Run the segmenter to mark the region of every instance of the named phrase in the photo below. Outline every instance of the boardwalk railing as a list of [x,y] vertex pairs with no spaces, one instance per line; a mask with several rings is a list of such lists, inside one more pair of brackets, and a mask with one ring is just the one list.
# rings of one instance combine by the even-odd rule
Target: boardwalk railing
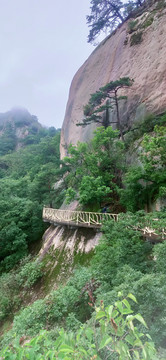
[[87,227],[92,227],[97,228],[101,226],[103,221],[106,220],[112,219],[115,221],[119,220],[118,219],[118,215],[116,214],[104,213],[98,213],[79,211],[63,210],[44,207],[43,210],[43,220],[47,222],[58,224],[64,224]]
[[[44,207],[43,210],[43,221],[48,222],[55,224],[65,225],[69,225],[79,227],[100,228],[104,220],[108,220],[113,219],[114,221],[118,221],[118,214],[104,213],[99,213],[79,211],[63,210]],[[145,238],[150,238],[155,241],[160,241],[166,240],[166,229],[162,228],[156,232],[156,230],[147,226],[140,227],[132,225],[128,227],[137,231],[140,231]],[[159,219],[153,219],[156,221]],[[126,228],[128,226],[126,223]]]

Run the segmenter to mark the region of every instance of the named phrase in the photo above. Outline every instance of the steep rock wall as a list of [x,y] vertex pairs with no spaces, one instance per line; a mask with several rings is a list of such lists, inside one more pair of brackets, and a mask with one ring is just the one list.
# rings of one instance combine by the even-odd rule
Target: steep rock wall
[[42,292],[48,293],[50,289],[55,289],[58,285],[60,283],[66,282],[74,268],[79,264],[84,265],[88,265],[90,260],[93,255],[94,249],[98,243],[102,233],[95,230],[96,229],[80,228],[69,228],[66,226],[57,226],[51,225],[46,231],[43,237],[43,245],[38,255],[39,261],[43,261],[45,264],[45,276],[43,279]]
[[[66,155],[66,150],[65,146],[71,143],[75,144],[79,141],[87,141],[91,138],[96,125],[94,124],[84,127],[77,126],[75,125],[83,119],[83,106],[88,103],[90,95],[110,81],[113,81],[122,77],[128,76],[134,79],[134,83],[131,89],[124,92],[128,97],[128,101],[121,104],[121,118],[124,123],[129,123],[143,116],[148,112],[153,113],[161,113],[166,107],[166,48],[165,44],[166,28],[166,9],[156,10],[157,5],[153,5],[154,6],[136,19],[139,21],[137,25],[141,24],[142,40],[139,44],[131,46],[131,37],[133,34],[129,34],[129,21],[125,23],[117,30],[115,34],[107,38],[97,47],[75,75],[71,84],[64,122],[63,123],[61,135],[61,159]],[[146,22],[151,17],[153,21]],[[136,31],[140,31],[138,25]]]

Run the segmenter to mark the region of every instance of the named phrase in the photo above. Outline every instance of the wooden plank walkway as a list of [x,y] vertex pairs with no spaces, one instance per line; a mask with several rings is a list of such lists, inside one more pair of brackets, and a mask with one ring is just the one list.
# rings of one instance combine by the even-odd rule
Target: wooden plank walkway
[[[118,214],[104,213],[99,213],[79,211],[64,210],[45,207],[43,209],[43,221],[51,223],[55,225],[67,225],[73,227],[84,227],[89,228],[100,229],[104,220],[114,219],[113,220],[118,222]],[[143,228],[132,226],[133,229],[141,232],[143,237],[152,242],[158,242],[166,240],[166,229],[164,228],[157,234],[154,229],[147,226]],[[158,219],[153,219],[156,220]],[[127,223],[126,226],[127,228]]]
[[104,220],[107,220],[112,219],[115,221],[119,220],[118,219],[118,214],[103,213],[99,213],[89,212],[79,211],[63,210],[44,207],[43,210],[43,219],[45,222],[49,222],[55,224],[67,225],[79,227],[98,228],[100,228]]

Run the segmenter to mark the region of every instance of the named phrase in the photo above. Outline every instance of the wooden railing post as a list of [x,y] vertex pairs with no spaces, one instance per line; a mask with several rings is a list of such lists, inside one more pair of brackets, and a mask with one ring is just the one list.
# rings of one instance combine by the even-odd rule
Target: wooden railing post
[[89,212],[80,211],[76,211],[64,210],[58,209],[48,208],[44,206],[43,209],[43,214],[42,214],[44,221],[45,221],[61,224],[66,224],[70,223],[77,226],[81,226],[81,224],[84,226],[98,227],[101,226],[103,220],[107,219],[112,218],[116,221],[118,220],[118,215],[114,214],[105,214]]

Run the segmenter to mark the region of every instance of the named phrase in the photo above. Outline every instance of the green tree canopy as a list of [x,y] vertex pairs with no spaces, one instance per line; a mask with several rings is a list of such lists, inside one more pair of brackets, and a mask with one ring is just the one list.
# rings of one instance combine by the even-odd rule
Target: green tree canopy
[[94,133],[94,137],[89,144],[85,143],[78,143],[77,146],[69,145],[68,151],[70,156],[65,158],[64,161],[67,166],[68,174],[65,180],[67,184],[68,191],[67,192],[68,199],[71,200],[72,196],[78,193],[80,202],[84,205],[88,205],[92,206],[96,203],[96,210],[100,207],[102,202],[107,200],[107,202],[114,198],[114,204],[115,202],[115,193],[117,196],[117,190],[120,185],[121,187],[121,172],[123,160],[123,156],[122,152],[124,147],[122,141],[118,140],[118,131],[114,131],[111,126],[104,129],[104,127],[99,127]]
[[0,227],[0,271],[9,270],[23,257],[28,254],[28,247],[40,239],[45,229],[45,226],[42,220],[42,209],[44,204],[48,204],[52,206],[60,205],[63,200],[63,188],[54,189],[54,185],[61,176],[59,149],[60,133],[51,130],[51,136],[46,135],[39,140],[38,134],[34,135],[37,142],[24,148],[6,155],[0,156],[0,208],[1,212]]
[[119,89],[124,89],[132,86],[134,80],[133,80],[128,77],[123,77],[118,80],[109,82],[107,84],[91,95],[88,104],[83,107],[85,117],[82,123],[76,124],[81,126],[88,125],[92,122],[101,123],[106,129],[110,125],[109,118],[109,114],[108,110],[115,108],[116,110],[116,119],[117,127],[120,132],[121,137],[123,140],[123,134],[122,127],[119,110],[119,101],[122,100],[127,99],[127,97],[123,95],[124,96],[118,96]]
[[159,197],[166,197],[166,128],[163,126],[155,126],[153,133],[149,134],[145,134],[141,143],[140,150],[138,155],[139,163],[129,168],[125,176],[125,183],[126,187],[122,193],[122,202],[127,206],[128,210],[133,211],[143,208],[144,205],[149,203],[153,201]]

